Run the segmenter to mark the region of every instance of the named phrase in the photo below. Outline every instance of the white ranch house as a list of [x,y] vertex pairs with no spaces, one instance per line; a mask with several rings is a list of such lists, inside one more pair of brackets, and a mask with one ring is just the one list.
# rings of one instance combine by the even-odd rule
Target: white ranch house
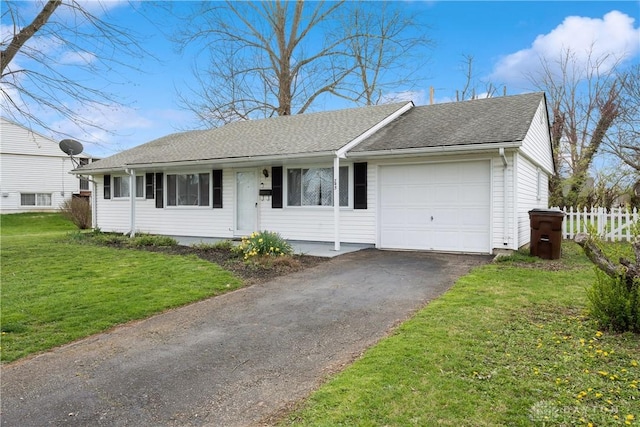
[[[0,213],[15,213],[35,211],[56,211],[64,201],[75,195],[90,196],[91,188],[89,182],[82,180],[70,173],[75,167],[68,155],[61,151],[57,142],[4,118],[0,118]],[[90,161],[92,157],[83,153],[76,157],[83,163]]]
[[75,172],[91,175],[99,184],[94,209],[94,225],[104,231],[135,233],[140,232],[179,236],[237,238],[258,230],[276,231],[289,240],[332,242],[338,251],[342,242],[372,244],[378,248],[483,253],[517,249],[530,242],[529,209],[548,207],[548,178],[554,173],[545,94],[531,94],[416,107],[409,102],[232,123],[219,128],[171,134],[83,167]]

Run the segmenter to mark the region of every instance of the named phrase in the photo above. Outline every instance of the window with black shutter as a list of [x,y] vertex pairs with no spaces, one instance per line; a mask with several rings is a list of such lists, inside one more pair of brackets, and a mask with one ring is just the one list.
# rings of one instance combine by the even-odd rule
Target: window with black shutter
[[223,208],[223,187],[222,189],[223,181],[223,170],[212,170],[213,184],[213,199],[212,208]]
[[152,173],[146,173],[145,176],[145,191],[146,199],[153,199],[154,197],[154,174]]
[[163,208],[163,173],[155,173],[155,204],[156,208]]
[[110,199],[111,197],[111,175],[106,174],[108,175],[104,175],[104,181],[103,185],[104,195],[103,193],[104,199]]
[[354,209],[367,209],[367,162],[363,163],[354,163],[354,185],[353,189],[354,193]]
[[276,167],[272,167],[271,176],[272,174],[272,208],[283,208],[283,166],[278,166]]

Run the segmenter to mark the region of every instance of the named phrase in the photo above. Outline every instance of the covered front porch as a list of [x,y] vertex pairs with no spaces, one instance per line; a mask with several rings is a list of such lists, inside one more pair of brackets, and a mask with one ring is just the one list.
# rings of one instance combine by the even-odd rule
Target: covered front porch
[[[295,254],[332,258],[336,256],[369,248],[375,248],[373,244],[342,243],[339,250],[335,250],[335,246],[333,242],[317,242],[309,241],[290,240],[286,241],[292,246]],[[200,243],[209,244],[213,244],[229,239],[200,237],[180,236],[170,236],[178,241],[178,245],[189,246]]]

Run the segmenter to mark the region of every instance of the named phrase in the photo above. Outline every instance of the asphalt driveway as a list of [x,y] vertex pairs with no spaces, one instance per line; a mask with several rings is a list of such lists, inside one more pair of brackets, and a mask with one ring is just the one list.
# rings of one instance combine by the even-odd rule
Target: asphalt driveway
[[491,257],[365,250],[340,256],[310,269],[266,283],[246,288],[114,329],[59,348],[47,353],[2,367],[1,402],[1,426],[39,426],[54,425],[77,426],[246,426],[264,424],[275,414],[306,396],[331,373],[342,368],[423,305],[449,288],[457,278],[475,266],[488,262]]

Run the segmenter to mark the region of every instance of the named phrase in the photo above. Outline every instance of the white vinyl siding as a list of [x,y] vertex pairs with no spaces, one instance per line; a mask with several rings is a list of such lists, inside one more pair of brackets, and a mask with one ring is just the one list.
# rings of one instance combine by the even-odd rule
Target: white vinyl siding
[[[166,208],[156,208],[155,199],[136,198],[136,232],[181,236],[232,238],[233,214],[234,210],[233,191],[233,173],[229,170],[223,170],[223,204],[224,208],[216,209],[201,207],[194,209],[170,207]],[[127,233],[130,229],[130,204],[111,199],[104,199],[103,190],[104,176],[97,176],[98,187],[97,200],[97,225],[102,231]],[[145,171],[136,171],[139,175],[144,176]],[[166,199],[167,190],[165,185],[163,193]]]
[[554,173],[554,169],[549,132],[547,125],[545,104],[542,100],[532,120],[531,125],[522,143],[521,149],[522,153],[543,170],[544,173],[550,174]]
[[[0,213],[15,213],[31,211],[56,211],[63,202],[79,191],[80,180],[75,176],[68,173],[75,168],[70,159],[59,148],[57,142],[33,132],[7,120],[0,118],[0,132],[2,139],[0,146]],[[22,194],[48,194],[51,201],[50,205],[41,204],[27,205],[22,204]]]
[[546,209],[548,201],[548,176],[523,156],[516,156],[518,174],[517,185],[517,230],[519,247],[529,243],[530,239],[530,221],[528,212],[533,209]]
[[[514,150],[506,152],[508,167],[506,171],[506,195],[503,180],[505,170],[497,149],[487,153],[474,155],[467,154],[380,159],[367,162],[367,209],[340,208],[340,242],[379,244],[378,229],[381,215],[378,209],[381,195],[378,186],[381,170],[388,166],[400,167],[418,164],[481,165],[488,175],[483,175],[481,189],[470,195],[481,211],[485,222],[488,214],[488,223],[484,224],[487,234],[480,239],[486,241],[482,253],[498,249],[516,249],[529,241],[529,229],[528,210],[537,207],[546,207],[548,178],[543,169],[540,178],[540,200],[538,200],[538,167]],[[136,199],[136,232],[141,232],[182,236],[232,238],[234,234],[236,207],[236,172],[243,169],[223,169],[223,208],[217,209],[200,207],[196,209],[174,207],[156,208],[154,199]],[[258,220],[257,229],[275,231],[287,239],[332,242],[334,238],[334,209],[314,206],[300,206],[272,209],[271,195],[258,196]],[[99,190],[97,194],[97,226],[104,231],[129,232],[130,204],[103,198],[102,183],[103,177],[98,175]],[[261,172],[266,166],[255,167],[259,189],[271,189],[271,174],[266,178]],[[437,190],[444,193],[442,197],[449,197],[449,192],[443,187]],[[352,192],[352,179],[350,175],[348,192]],[[167,198],[167,189],[165,185],[163,197]],[[138,175],[144,175],[145,171],[138,171]]]
[[[263,230],[273,230],[278,232],[287,239],[332,242],[334,238],[334,216],[333,209],[320,209],[316,207],[285,207],[281,209],[272,209],[270,197],[261,197],[259,203],[259,228]],[[353,209],[349,207],[344,207],[340,209],[340,234],[342,242],[375,244],[376,235],[375,228],[375,185],[370,184],[376,180],[376,168],[371,166],[367,168],[367,180],[369,184],[367,187],[368,209]],[[341,174],[341,182],[348,182],[347,190],[350,197],[349,206],[351,206],[353,181],[353,168],[349,165],[348,180]],[[271,176],[267,178],[261,178],[261,184],[266,188],[271,188]],[[340,189],[344,189],[343,184]]]

